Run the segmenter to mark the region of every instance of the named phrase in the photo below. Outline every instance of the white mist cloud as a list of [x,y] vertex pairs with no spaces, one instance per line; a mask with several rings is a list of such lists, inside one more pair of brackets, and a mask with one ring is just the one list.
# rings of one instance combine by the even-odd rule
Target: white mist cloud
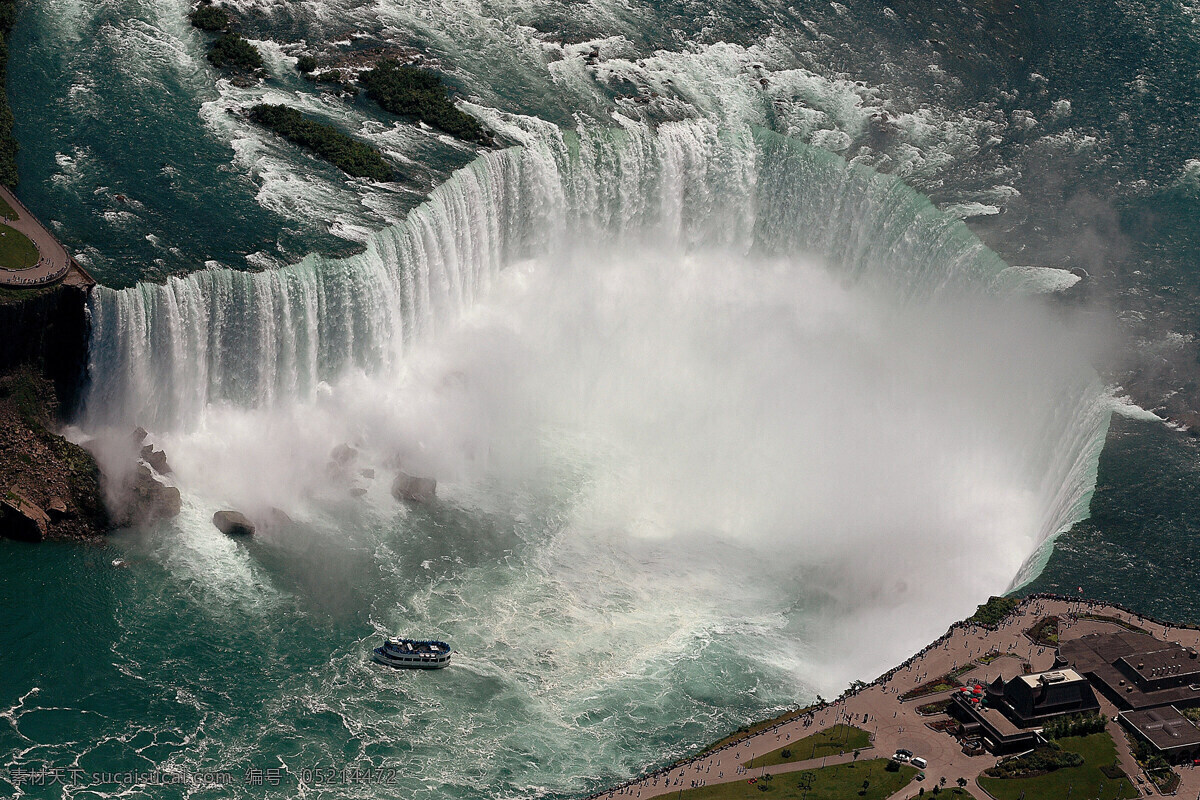
[[[386,490],[395,467],[439,478],[442,501],[471,510],[544,520],[547,497],[560,509],[540,541],[569,541],[577,576],[623,552],[612,591],[647,582],[659,593],[691,593],[715,625],[774,609],[782,620],[779,635],[804,640],[803,663],[792,666],[823,689],[880,671],[991,593],[1003,591],[1044,537],[1055,533],[1079,488],[1080,448],[1097,430],[1094,388],[1082,339],[1029,300],[957,296],[899,308],[882,292],[842,284],[817,263],[755,260],[726,253],[606,252],[597,248],[519,264],[505,271],[488,297],[439,338],[416,348],[396,375],[346,375],[311,402],[257,410],[210,407],[200,428],[166,443],[185,491],[248,510],[335,507],[356,478],[329,469],[330,449],[345,441],[362,452],[354,468],[371,467],[380,475],[364,500],[389,515],[396,507]],[[568,580],[562,564],[546,580]]]

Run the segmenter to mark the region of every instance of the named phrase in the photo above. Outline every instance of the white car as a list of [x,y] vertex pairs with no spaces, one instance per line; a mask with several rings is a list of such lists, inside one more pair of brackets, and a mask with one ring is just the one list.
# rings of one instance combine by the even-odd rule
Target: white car
[[910,755],[900,751],[897,751],[892,757],[892,759],[898,762],[903,762],[905,763],[909,761]]
[[919,769],[925,769],[927,766],[927,761],[923,758],[914,756],[910,761],[911,764]]

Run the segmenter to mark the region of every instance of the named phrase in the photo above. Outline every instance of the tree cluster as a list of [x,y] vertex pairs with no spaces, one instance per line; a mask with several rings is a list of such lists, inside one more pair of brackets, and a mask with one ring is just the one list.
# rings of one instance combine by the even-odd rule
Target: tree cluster
[[966,622],[994,627],[1016,608],[1019,603],[1018,599],[996,596],[992,596],[986,603],[979,606],[973,616],[969,618]]
[[450,100],[449,91],[438,74],[429,70],[402,65],[393,60],[383,60],[372,69],[361,74],[359,79],[366,89],[369,97],[386,110],[394,114],[416,118],[431,126],[464,140],[486,144],[492,144],[492,134],[473,117],[459,110]]
[[389,181],[394,179],[393,171],[377,150],[346,135],[329,125],[306,118],[296,109],[281,105],[258,104],[251,109],[251,118],[257,122],[336,166],[349,175],[357,177],[365,177],[378,181]]
[[207,58],[215,67],[236,72],[253,73],[264,69],[264,62],[258,49],[239,34],[232,32],[226,32],[215,40],[210,47]]
[[[10,188],[15,188],[18,182],[16,159],[18,144],[13,133],[14,117],[5,91],[0,91],[0,183]],[[7,40],[16,20],[16,0],[0,0],[0,90],[6,85],[8,53]]]
[[1080,754],[1065,751],[1052,743],[1048,746],[1041,747],[1024,756],[1005,760],[986,770],[985,774],[991,777],[1002,778],[1024,778],[1043,774],[1063,768],[1079,766],[1085,762]]
[[1072,736],[1084,736],[1102,732],[1106,730],[1107,718],[1099,712],[1068,715],[1050,720],[1043,727],[1043,736],[1048,739],[1057,739]]
[[190,19],[193,26],[201,30],[209,32],[215,32],[227,30],[231,22],[231,18],[227,10],[219,6],[215,6],[210,3],[201,3],[190,13]]

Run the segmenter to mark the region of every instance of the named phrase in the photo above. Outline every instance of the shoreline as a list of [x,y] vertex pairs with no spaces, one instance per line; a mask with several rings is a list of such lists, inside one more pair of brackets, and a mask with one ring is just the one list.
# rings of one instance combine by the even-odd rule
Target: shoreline
[[[910,738],[925,738],[931,730],[915,711],[919,706],[950,694],[952,689],[904,699],[902,689],[911,691],[931,677],[961,669],[963,673],[982,671],[1002,672],[1015,657],[1036,671],[1053,667],[1057,648],[1034,642],[1026,633],[1027,624],[1052,614],[1061,616],[1074,628],[1138,628],[1169,640],[1172,632],[1192,632],[1191,638],[1200,645],[1200,624],[1171,623],[1117,604],[1051,593],[1034,593],[1024,596],[995,624],[972,622],[970,618],[953,622],[945,633],[867,684],[852,683],[837,699],[795,709],[749,725],[745,735],[730,734],[700,749],[696,754],[650,770],[622,782],[579,797],[583,800],[629,797],[646,798],[745,779],[746,771],[741,765],[800,738],[863,716],[874,727],[868,752],[877,758],[905,745]],[[952,780],[995,762],[987,757],[969,763],[970,756],[941,752],[946,766],[929,758],[930,789],[941,778]],[[848,754],[821,758],[821,765],[793,762],[762,769],[762,774],[801,771],[851,761]],[[952,652],[952,644],[976,653],[960,669],[956,658],[951,669],[929,669]],[[1185,770],[1180,792],[1200,791],[1200,775]],[[897,800],[917,795],[920,790],[910,783],[888,799]],[[991,797],[972,779],[965,790],[981,800]],[[1127,745],[1121,759],[1131,778],[1137,773]],[[893,716],[882,720],[873,714],[882,701]],[[905,723],[919,730],[906,732],[903,724],[887,724],[900,719],[905,710]],[[994,652],[999,655],[984,664],[976,659]],[[1121,751],[1125,737],[1113,736]],[[722,770],[722,759],[733,757]]]

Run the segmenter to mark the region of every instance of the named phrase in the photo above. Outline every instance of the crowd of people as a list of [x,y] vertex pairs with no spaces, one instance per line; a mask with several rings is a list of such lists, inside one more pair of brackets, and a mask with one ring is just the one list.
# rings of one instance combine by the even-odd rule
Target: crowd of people
[[32,277],[22,274],[32,270],[41,269],[52,264],[48,258],[43,257],[31,268],[19,270],[14,270],[0,267],[0,284],[7,285],[41,285],[55,282],[63,277],[69,269],[70,265],[66,263],[50,274],[40,274]]
[[[596,800],[600,798],[641,797],[641,786],[647,784],[655,787],[664,781],[670,786],[681,786],[686,769],[708,760],[708,768],[721,765],[719,758],[722,753],[745,743],[750,737],[769,733],[800,719],[806,729],[812,724],[815,714],[877,685],[884,686],[900,672],[909,669],[932,650],[946,645],[948,639],[958,630],[965,629],[968,633],[997,630],[1026,611],[1032,611],[1035,615],[1043,613],[1046,601],[1077,603],[1081,613],[1090,608],[1113,608],[1130,615],[1131,619],[1158,624],[1167,627],[1200,629],[1200,626],[1165,623],[1115,604],[1049,593],[1039,593],[1026,596],[996,626],[964,620],[952,624],[945,633],[900,664],[869,683],[854,683],[833,704],[823,701],[807,708],[800,714],[792,713],[774,723],[751,734],[747,733],[719,747],[694,758],[672,764],[588,796],[585,800]],[[737,765],[738,775],[744,770]]]

